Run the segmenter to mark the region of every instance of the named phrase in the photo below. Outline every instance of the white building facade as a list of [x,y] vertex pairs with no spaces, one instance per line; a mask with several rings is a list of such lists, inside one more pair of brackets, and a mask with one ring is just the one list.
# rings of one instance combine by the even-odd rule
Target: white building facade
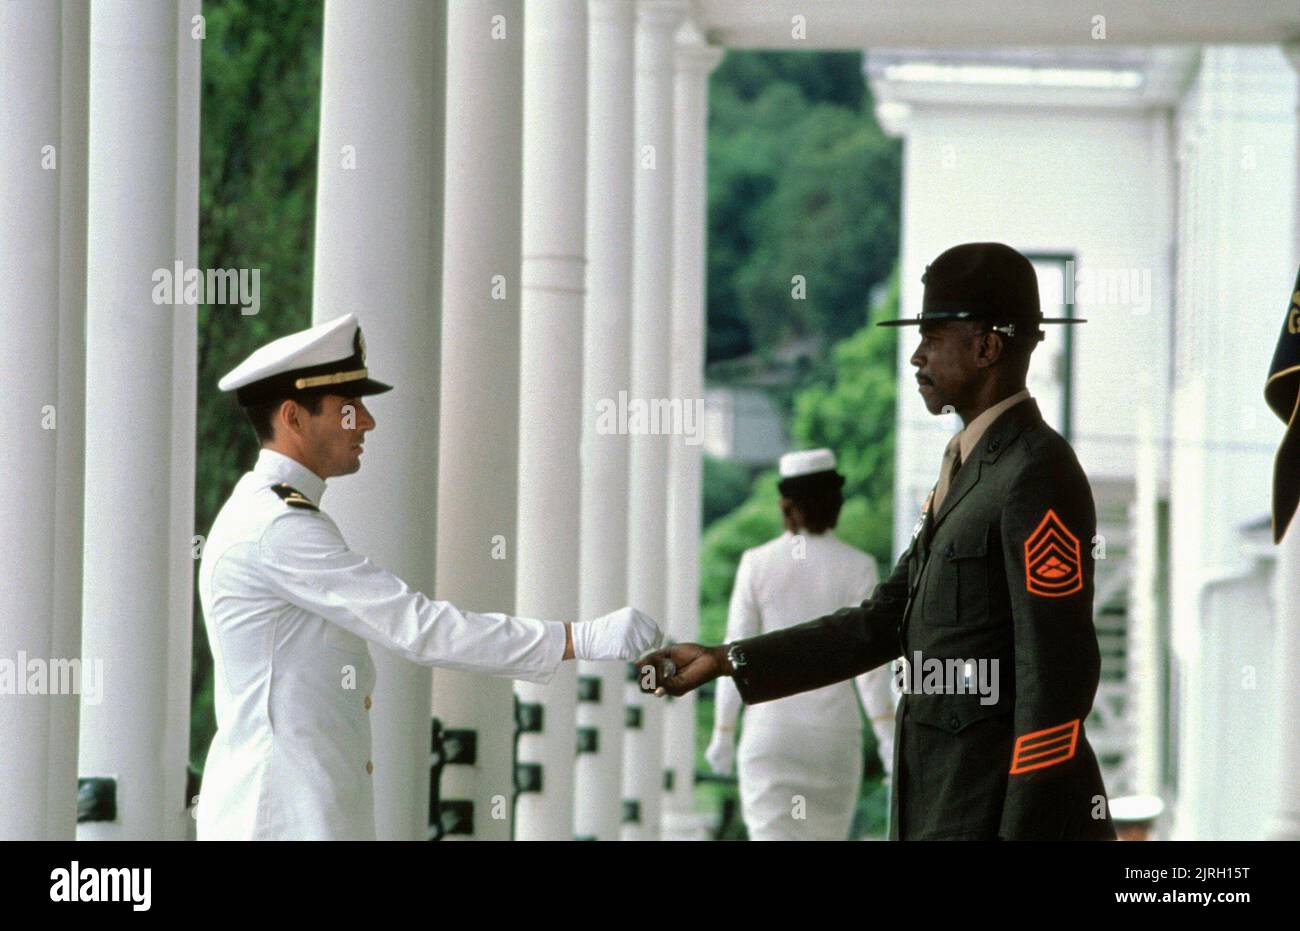
[[[328,506],[357,546],[426,590],[467,600],[467,607],[585,617],[640,599],[679,640],[697,632],[700,447],[677,437],[602,433],[593,401],[616,401],[616,390],[703,398],[706,78],[725,47],[896,49],[873,77],[886,122],[907,135],[902,254],[904,312],[916,313],[923,264],[955,241],[999,238],[1037,256],[1046,283],[1089,268],[1151,272],[1150,303],[1080,300],[1074,310],[1087,317],[1040,386],[1093,478],[1108,544],[1110,625],[1103,753],[1121,786],[1174,793],[1176,836],[1297,836],[1300,695],[1278,675],[1300,657],[1300,535],[1277,551],[1254,544],[1278,428],[1264,414],[1259,391],[1297,258],[1296,76],[1300,13],[1293,0],[1258,0],[1249,18],[1214,0],[1186,0],[1174,21],[1159,0],[1134,0],[1125,16],[1126,43],[1187,43],[1193,50],[1066,55],[1066,71],[1136,73],[1111,85],[975,91],[943,70],[890,72],[922,45],[1091,46],[1089,24],[1062,0],[1010,19],[991,1],[932,8],[862,0],[553,0],[507,3],[326,0],[313,318],[360,311],[374,364],[398,389],[374,442],[366,474],[334,489]],[[0,6],[0,268],[13,296],[0,307],[15,355],[0,371],[14,414],[0,422],[5,474],[21,492],[0,498],[0,519],[23,553],[14,597],[0,601],[0,657],[104,659],[106,677],[97,696],[0,695],[0,838],[183,838],[191,832],[186,769],[193,566],[195,312],[151,301],[154,271],[197,264],[199,67],[204,20],[197,0],[8,0]],[[607,670],[576,668],[545,689],[519,689],[377,657],[373,760],[380,837],[701,837],[690,803],[693,702],[647,703]],[[928,421],[905,390],[899,393],[898,539],[903,541],[952,425]],[[453,491],[492,502],[490,515],[437,501]],[[428,800],[436,787],[444,808],[431,825]],[[484,366],[509,374],[485,387]]]

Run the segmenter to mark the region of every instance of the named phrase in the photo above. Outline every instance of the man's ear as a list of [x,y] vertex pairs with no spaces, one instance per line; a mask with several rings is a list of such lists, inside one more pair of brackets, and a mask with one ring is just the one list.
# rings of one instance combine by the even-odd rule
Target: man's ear
[[990,366],[995,364],[999,361],[1005,350],[1005,343],[1002,335],[992,330],[986,330],[980,334],[977,359],[977,366]]
[[299,435],[302,431],[301,415],[303,410],[300,405],[292,399],[285,399],[280,404],[276,412],[275,419],[280,428],[290,435]]

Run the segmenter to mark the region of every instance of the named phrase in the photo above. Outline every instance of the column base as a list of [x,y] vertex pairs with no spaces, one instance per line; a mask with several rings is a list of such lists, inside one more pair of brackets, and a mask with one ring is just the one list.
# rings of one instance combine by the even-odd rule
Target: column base
[[693,811],[682,811],[664,810],[661,819],[661,839],[667,841],[708,841],[711,836],[710,832],[714,825],[715,819],[711,816]]

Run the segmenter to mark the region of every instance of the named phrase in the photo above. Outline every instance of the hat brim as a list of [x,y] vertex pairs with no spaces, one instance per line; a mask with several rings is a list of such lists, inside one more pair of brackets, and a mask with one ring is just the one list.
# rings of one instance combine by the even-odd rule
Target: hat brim
[[358,382],[346,385],[335,386],[335,393],[346,393],[350,396],[368,396],[383,393],[391,390],[393,386],[367,377]]
[[833,469],[782,478],[778,483],[778,492],[785,497],[793,497],[825,494],[842,489],[845,483],[845,477],[837,471]]
[[318,386],[299,390],[292,393],[323,395],[331,394],[349,397],[369,396],[386,392],[392,389],[391,385],[367,377],[358,380]]
[[[877,321],[876,325],[884,327],[917,326],[927,323],[958,319],[969,319],[976,320],[980,318],[967,313],[940,312],[925,315],[921,317],[903,318],[881,321]],[[1035,322],[1042,324],[1076,324],[1088,322],[1086,318],[1042,318]]]
[[332,394],[347,397],[367,396],[386,392],[392,389],[391,385],[367,377],[301,388],[297,388],[293,383],[294,376],[301,373],[290,372],[234,389],[238,403],[245,407],[254,406],[270,401],[298,396],[319,397]]

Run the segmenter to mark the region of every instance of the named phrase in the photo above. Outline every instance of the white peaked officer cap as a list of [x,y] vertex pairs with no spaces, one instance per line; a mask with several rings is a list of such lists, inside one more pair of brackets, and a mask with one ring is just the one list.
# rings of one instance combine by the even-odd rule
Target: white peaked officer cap
[[845,480],[836,471],[836,458],[830,449],[822,448],[812,450],[791,452],[782,456],[779,462],[780,481],[778,487],[781,494],[787,497],[824,493],[840,490]]
[[389,391],[392,386],[369,378],[365,362],[365,342],[355,315],[350,313],[319,325],[279,338],[258,349],[221,379],[218,386],[221,391],[235,391],[240,404],[246,406],[303,393],[331,393],[352,396],[363,396]]

